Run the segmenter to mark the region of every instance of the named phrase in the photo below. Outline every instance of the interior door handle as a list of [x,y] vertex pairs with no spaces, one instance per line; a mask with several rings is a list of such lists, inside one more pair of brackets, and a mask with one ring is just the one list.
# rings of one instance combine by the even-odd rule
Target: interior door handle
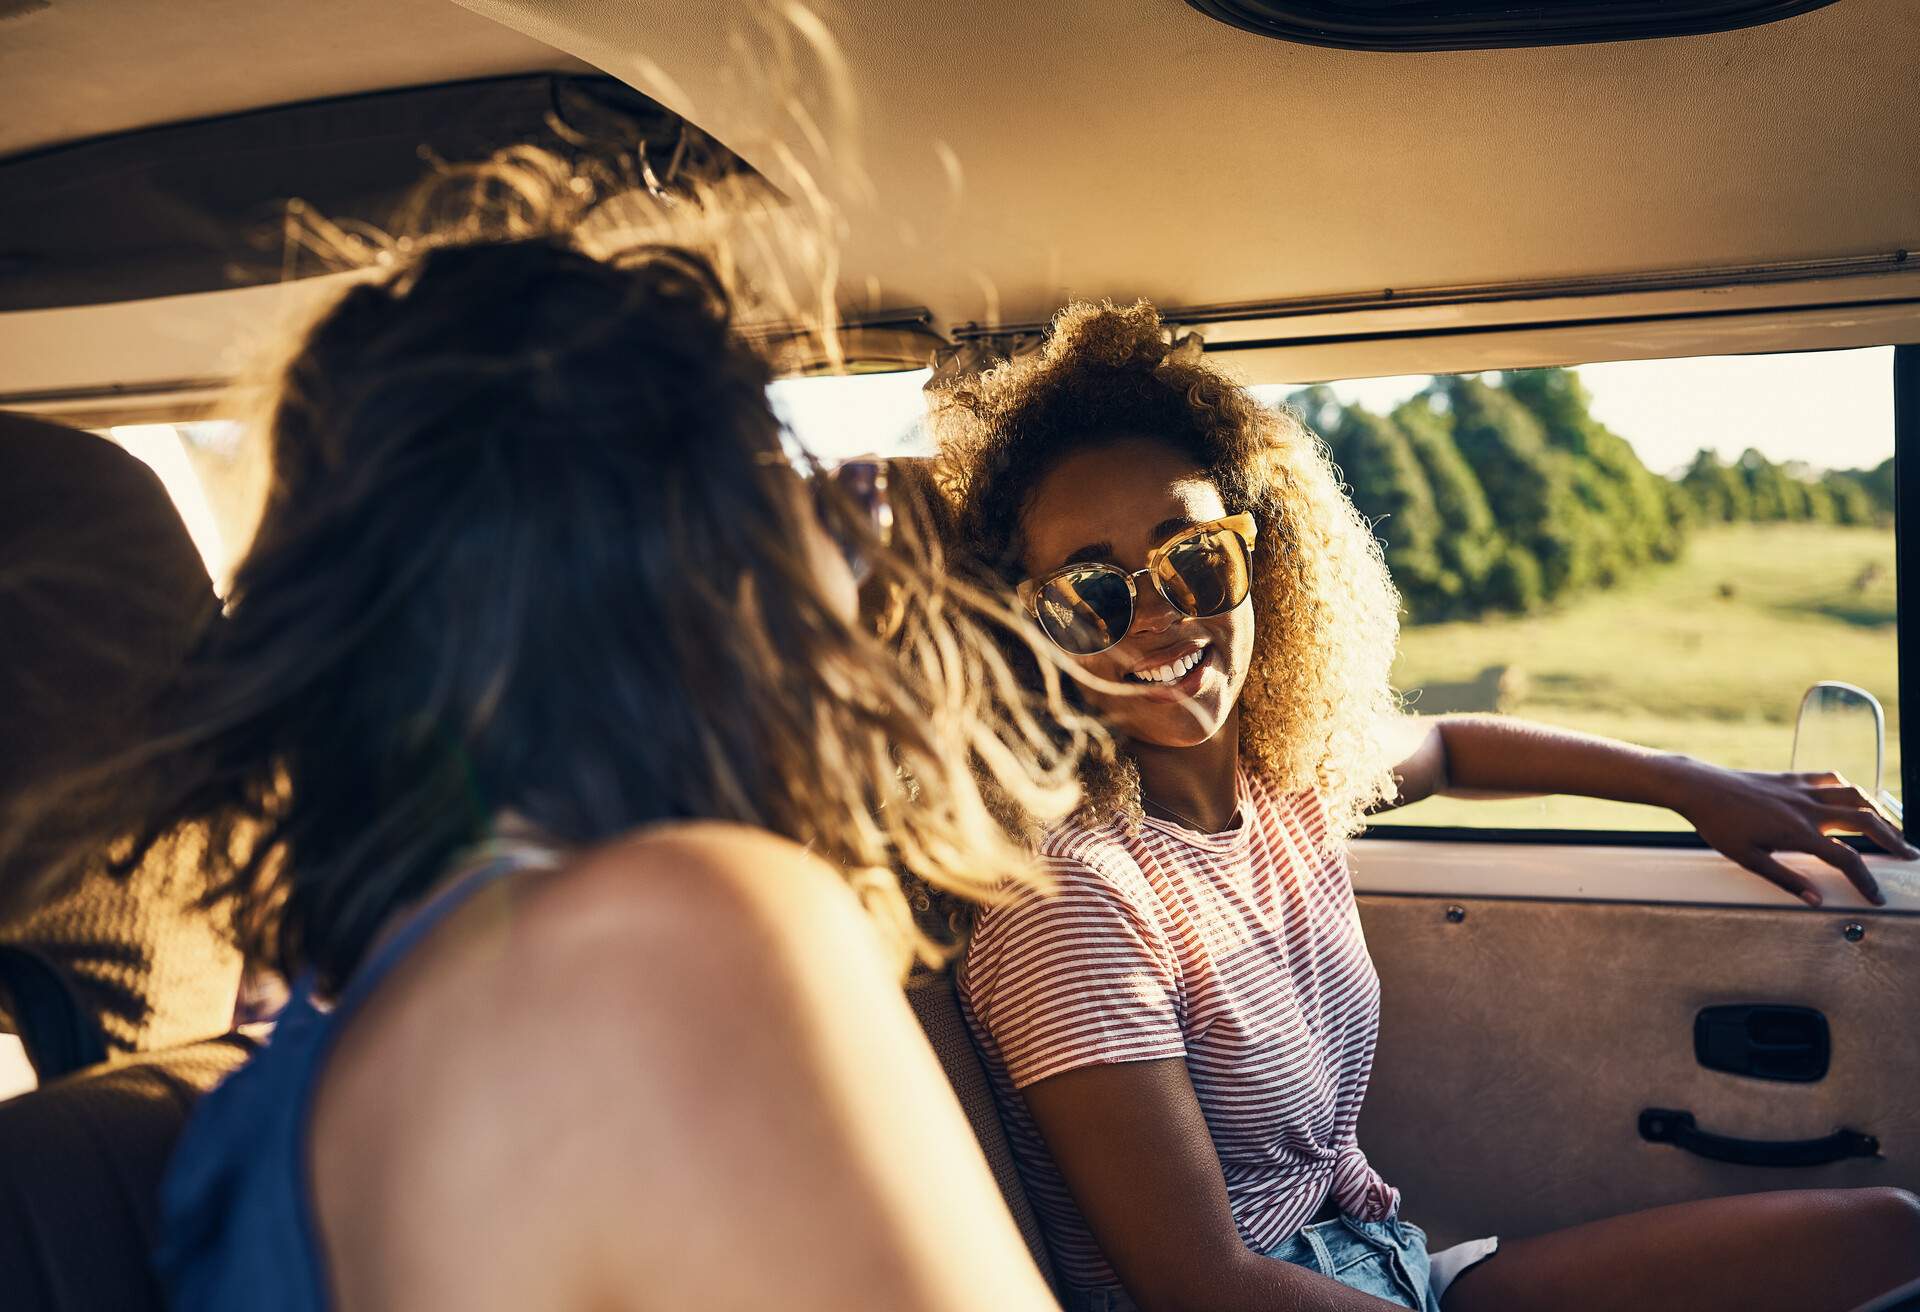
[[1801,1140],[1753,1140],[1720,1135],[1700,1130],[1692,1113],[1683,1110],[1647,1109],[1639,1114],[1639,1132],[1647,1142],[1668,1143],[1706,1159],[1742,1165],[1769,1167],[1812,1167],[1857,1157],[1878,1157],[1880,1141],[1874,1136],[1843,1128],[1824,1138]]

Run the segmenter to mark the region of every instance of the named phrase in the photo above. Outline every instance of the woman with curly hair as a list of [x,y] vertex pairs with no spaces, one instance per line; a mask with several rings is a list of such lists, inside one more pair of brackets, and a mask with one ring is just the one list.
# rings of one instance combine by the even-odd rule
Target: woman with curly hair
[[1116,760],[1088,763],[1088,804],[1042,843],[1054,894],[1022,893],[984,912],[960,972],[961,1004],[994,1079],[1014,1149],[1076,1309],[1234,1309],[1489,1308],[1847,1308],[1920,1272],[1920,1209],[1897,1189],[1770,1194],[1681,1205],[1504,1244],[1485,1239],[1433,1257],[1355,1138],[1378,1025],[1379,984],[1362,939],[1343,846],[1365,814],[1432,796],[1561,792],[1672,806],[1721,852],[1817,905],[1815,886],[1774,859],[1776,849],[1813,852],[1842,869],[1867,898],[1880,897],[1864,861],[1830,833],[1857,831],[1916,856],[1858,793],[1833,779],[1731,772],[1695,760],[1493,716],[1421,720],[1400,715],[1388,681],[1397,638],[1397,600],[1369,528],[1343,494],[1321,444],[1294,418],[1268,410],[1201,359],[1196,343],[1171,348],[1153,308],[1068,307],[1042,350],[937,392],[934,415],[964,548],[1019,595],[1125,749]]

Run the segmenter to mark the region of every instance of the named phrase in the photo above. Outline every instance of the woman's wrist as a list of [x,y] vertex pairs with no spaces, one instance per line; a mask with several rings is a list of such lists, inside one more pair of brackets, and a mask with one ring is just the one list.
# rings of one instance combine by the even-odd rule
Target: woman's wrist
[[1682,753],[1650,754],[1642,777],[1646,791],[1646,796],[1629,799],[1663,807],[1687,817],[1703,789],[1714,776],[1724,772],[1723,768]]

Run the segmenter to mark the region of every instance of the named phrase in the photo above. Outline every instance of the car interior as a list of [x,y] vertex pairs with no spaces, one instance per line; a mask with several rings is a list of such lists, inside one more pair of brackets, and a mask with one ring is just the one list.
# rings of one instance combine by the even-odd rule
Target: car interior
[[[433,163],[539,143],[585,165],[630,159],[665,177],[692,147],[780,205],[830,209],[838,228],[837,329],[829,349],[796,326],[780,360],[801,389],[835,376],[917,392],[923,368],[1023,350],[1069,298],[1146,299],[1237,376],[1279,398],[1315,384],[1630,363],[1872,352],[1897,513],[1914,505],[1920,423],[1920,9],[1908,0],[1640,5],[1138,0],[1130,4],[599,4],[581,0],[337,0],[321,7],[214,0],[0,0],[0,413],[0,538],[13,565],[32,549],[4,532],[56,483],[75,484],[68,521],[124,525],[156,491],[127,450],[161,475],[217,589],[244,540],[244,480],[220,440],[243,414],[248,353],[337,281],[284,242],[286,203],[377,226]],[[1553,822],[1380,823],[1353,844],[1354,879],[1385,1006],[1361,1142],[1440,1246],[1484,1234],[1522,1235],[1670,1202],[1771,1189],[1920,1183],[1920,864],[1875,860],[1888,904],[1869,906],[1832,870],[1805,860],[1827,903],[1811,911],[1679,831]],[[114,1037],[107,1004],[29,910],[0,926],[0,995],[22,1059],[0,1106],[0,1289],[9,1308],[158,1307],[145,1262],[165,1154],[195,1096],[244,1059],[258,1037],[221,1021]],[[1867,634],[1889,675],[1855,737],[1894,808],[1920,768],[1894,712],[1920,654],[1900,641],[1920,570],[1920,536],[1889,533],[1888,616]],[[1037,1263],[1052,1273],[948,976],[927,975],[908,993]],[[232,996],[239,966],[209,948],[193,965],[151,966],[156,988]],[[1752,707],[1788,769],[1801,684]],[[1822,667],[1818,633],[1804,630],[1817,680],[1872,683],[1855,669]],[[1728,671],[1769,658],[1752,649],[1725,654]],[[24,650],[0,632],[0,664]]]

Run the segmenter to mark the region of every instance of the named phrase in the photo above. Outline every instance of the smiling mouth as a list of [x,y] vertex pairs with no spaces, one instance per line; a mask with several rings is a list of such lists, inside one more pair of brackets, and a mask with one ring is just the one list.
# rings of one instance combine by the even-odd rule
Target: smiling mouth
[[1187,681],[1207,659],[1208,648],[1204,645],[1191,649],[1171,659],[1130,672],[1124,676],[1127,682],[1155,688],[1174,688]]

